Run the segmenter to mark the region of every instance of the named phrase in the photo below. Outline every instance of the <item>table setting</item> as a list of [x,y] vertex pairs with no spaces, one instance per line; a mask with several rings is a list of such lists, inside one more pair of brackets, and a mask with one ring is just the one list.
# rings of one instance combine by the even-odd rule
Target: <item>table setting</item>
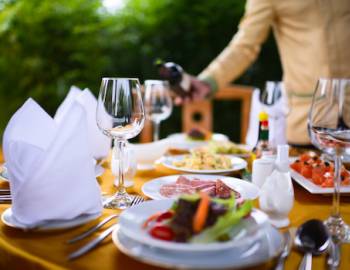
[[[349,150],[348,130],[345,124],[337,130],[338,115],[346,115],[347,107],[340,104],[347,98],[350,83],[319,80],[309,118],[309,129],[312,142],[318,149],[292,156],[292,147],[276,137],[279,131],[275,133],[269,151],[262,149],[260,157],[255,146],[232,143],[227,135],[194,128],[188,132],[172,134],[162,140],[159,134],[160,122],[166,120],[173,110],[169,84],[163,81],[146,80],[144,94],[138,78],[102,78],[99,96],[95,97],[90,90],[72,87],[52,118],[34,99],[30,98],[12,115],[5,129],[2,144],[0,178],[0,251],[6,259],[0,259],[0,268],[10,265],[18,269],[123,269],[347,269],[350,237],[348,226],[350,219],[350,198],[344,195],[350,193],[350,172],[341,164]],[[153,125],[153,141],[148,143],[128,142],[142,131],[147,118]],[[331,113],[335,103],[344,111]],[[267,120],[262,119],[257,132],[264,128]]]

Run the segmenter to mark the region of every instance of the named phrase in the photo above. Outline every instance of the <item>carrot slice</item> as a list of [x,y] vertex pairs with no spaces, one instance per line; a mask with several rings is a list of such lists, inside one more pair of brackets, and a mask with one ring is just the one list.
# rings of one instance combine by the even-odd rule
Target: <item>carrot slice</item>
[[201,199],[200,201],[197,209],[193,219],[193,225],[192,223],[193,231],[196,233],[200,232],[204,227],[205,225],[209,210],[210,200],[210,198],[208,194],[203,192],[201,193],[200,194]]

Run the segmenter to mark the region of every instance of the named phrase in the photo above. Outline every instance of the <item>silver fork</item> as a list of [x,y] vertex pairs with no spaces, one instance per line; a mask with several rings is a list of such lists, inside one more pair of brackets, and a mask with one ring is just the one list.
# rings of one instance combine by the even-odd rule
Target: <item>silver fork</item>
[[[77,250],[69,254],[68,259],[71,260],[75,259],[85,254],[91,250],[93,249],[107,237],[112,233],[117,224],[113,224],[113,225],[104,231],[97,237],[92,240]],[[136,195],[135,195],[132,200],[131,205],[132,206],[139,204],[145,201],[145,200],[142,196]],[[95,226],[97,227],[99,224]],[[96,231],[97,229],[93,230]],[[93,229],[88,230],[89,231]],[[89,235],[91,234],[90,232]]]

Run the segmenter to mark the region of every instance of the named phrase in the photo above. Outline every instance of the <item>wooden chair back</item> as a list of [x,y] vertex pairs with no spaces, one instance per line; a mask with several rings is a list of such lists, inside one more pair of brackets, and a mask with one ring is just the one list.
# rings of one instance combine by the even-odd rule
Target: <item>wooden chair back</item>
[[[205,101],[191,102],[193,103],[184,104],[182,110],[182,131],[187,132],[193,128],[197,128],[204,129],[209,131],[213,131],[213,105],[211,100],[203,100]],[[241,102],[241,109],[240,113],[241,117],[241,122],[240,133],[241,143],[244,143],[249,123],[249,119],[251,99],[253,88],[251,87],[236,85],[231,85],[219,90],[214,97],[215,100],[237,100]],[[140,139],[141,142],[148,142],[152,141],[152,126],[150,121],[146,121],[145,126],[141,134]]]

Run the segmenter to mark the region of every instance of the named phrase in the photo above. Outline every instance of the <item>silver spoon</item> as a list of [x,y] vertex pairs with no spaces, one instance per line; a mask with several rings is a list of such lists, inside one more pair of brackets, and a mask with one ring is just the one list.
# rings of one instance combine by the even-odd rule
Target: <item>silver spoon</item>
[[321,220],[313,219],[302,224],[297,230],[295,240],[295,244],[299,249],[305,253],[302,261],[299,267],[299,270],[312,270],[312,255],[319,255],[327,250],[330,242],[330,237],[327,229]]

